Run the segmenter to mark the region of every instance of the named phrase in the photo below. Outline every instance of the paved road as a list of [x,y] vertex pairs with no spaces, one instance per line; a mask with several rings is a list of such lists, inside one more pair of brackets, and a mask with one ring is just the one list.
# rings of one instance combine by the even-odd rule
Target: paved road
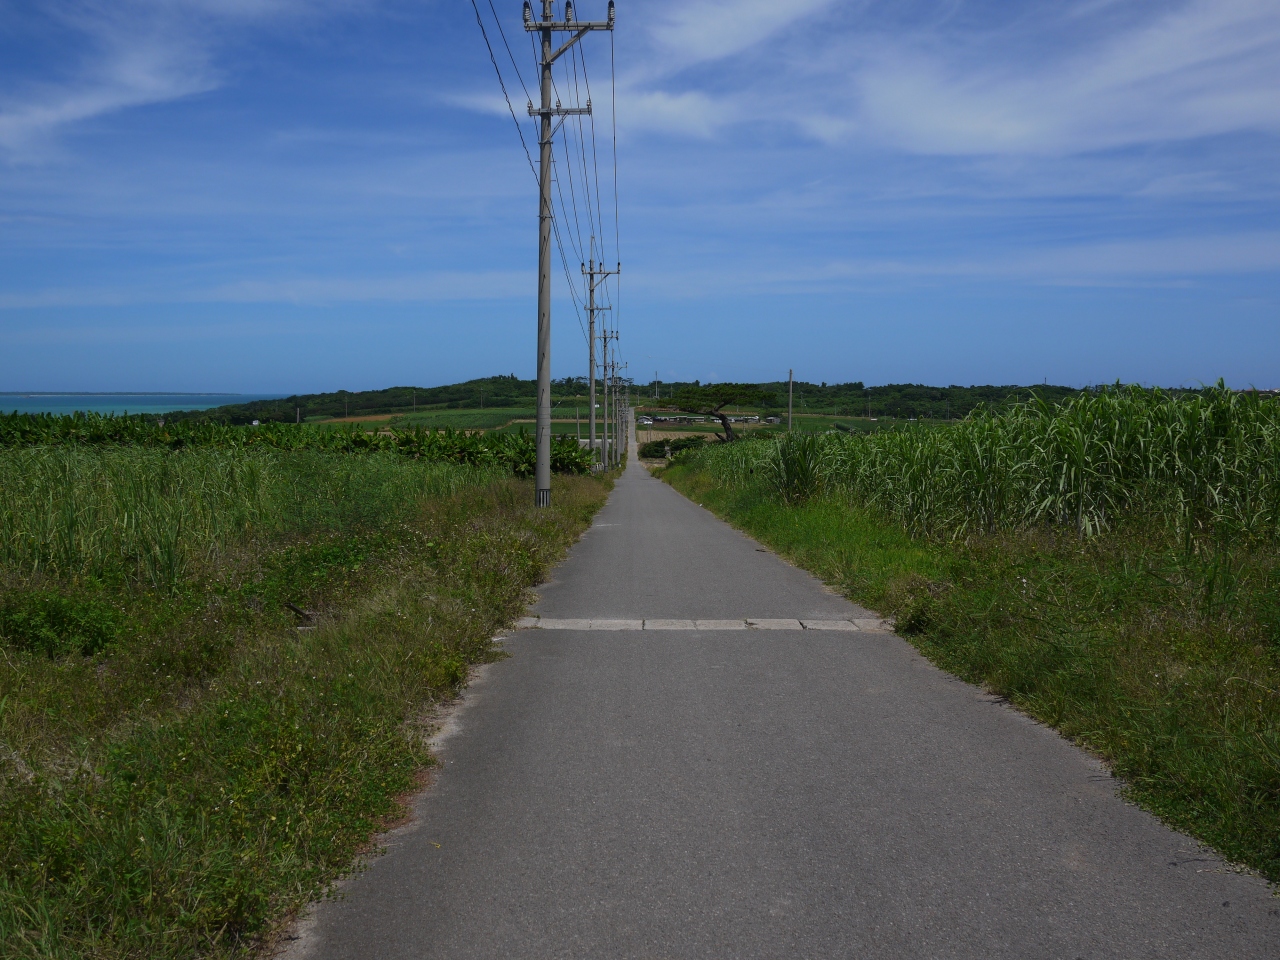
[[[1115,784],[1096,763],[1045,729],[932,667],[894,635],[870,630],[748,629],[748,618],[854,622],[871,618],[632,465],[594,525],[545,588],[534,613],[578,628],[520,630],[506,642],[512,657],[489,668],[472,688],[441,753],[443,768],[416,808],[416,822],[390,837],[389,851],[346,887],[343,899],[322,905],[291,953],[314,958],[645,958],[1280,958],[1280,903],[1260,880],[1242,875],[1116,797]],[[736,622],[738,629],[648,629],[663,620]],[[627,629],[591,630],[594,619],[633,621]]]

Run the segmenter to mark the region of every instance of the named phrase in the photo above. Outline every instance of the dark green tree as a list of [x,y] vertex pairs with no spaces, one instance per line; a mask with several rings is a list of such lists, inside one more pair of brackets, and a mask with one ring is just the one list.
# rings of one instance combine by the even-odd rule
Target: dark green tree
[[686,386],[676,391],[675,402],[680,411],[703,416],[715,416],[720,422],[724,431],[723,435],[716,434],[722,442],[731,442],[736,439],[728,414],[724,412],[725,408],[732,405],[752,407],[768,406],[774,402],[774,395],[752,384],[723,383],[717,384]]

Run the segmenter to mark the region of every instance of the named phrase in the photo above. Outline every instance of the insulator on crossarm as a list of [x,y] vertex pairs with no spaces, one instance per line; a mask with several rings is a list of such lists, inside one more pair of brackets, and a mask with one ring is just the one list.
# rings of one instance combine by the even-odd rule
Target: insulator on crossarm
[[526,0],[523,9],[524,22],[527,26],[533,23],[533,16],[531,7],[529,2]]
[[571,0],[566,0],[565,7],[565,22],[569,23],[574,21],[574,8]]
[[607,21],[610,28],[614,27],[615,19],[615,5],[614,0],[609,0],[608,7]]

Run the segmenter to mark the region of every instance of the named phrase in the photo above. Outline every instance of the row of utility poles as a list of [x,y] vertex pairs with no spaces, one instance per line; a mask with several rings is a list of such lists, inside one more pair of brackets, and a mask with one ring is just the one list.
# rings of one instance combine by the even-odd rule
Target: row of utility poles
[[[602,324],[600,334],[603,383],[603,412],[604,430],[600,442],[600,463],[606,470],[620,464],[626,432],[624,415],[629,418],[629,383],[627,387],[627,404],[623,403],[617,388],[619,367],[614,347],[614,359],[610,359],[610,342],[616,343],[619,335]],[[587,285],[588,340],[589,344],[589,448],[593,453],[597,448],[596,390],[596,370],[597,314],[612,309],[597,303],[596,291],[606,278],[620,273],[620,264],[613,270],[605,269],[603,264],[597,264],[594,255],[595,238],[592,236],[589,262],[581,267]],[[609,441],[611,399],[614,412],[612,433],[614,440],[612,446]]]
[[[537,507],[549,507],[551,496],[551,314],[553,136],[566,116],[591,114],[590,100],[585,107],[566,107],[553,98],[552,68],[556,60],[590,32],[614,30],[615,3],[609,0],[606,21],[577,21],[571,1],[564,4],[564,20],[553,20],[552,0],[542,0],[542,19],[535,18],[528,0],[524,6],[524,29],[540,38],[540,107],[529,104],[528,114],[540,119],[539,154],[539,184],[540,188],[538,302],[535,503]],[[592,356],[590,375],[593,395],[590,402],[592,444],[594,451],[595,415],[594,384],[596,369]],[[606,357],[605,421],[607,426],[608,382],[609,365]],[[571,35],[557,48],[552,41],[556,33]],[[596,272],[594,259],[589,287],[593,302]],[[594,333],[590,341],[590,353],[594,354]],[[593,331],[595,310],[591,310]],[[607,352],[608,338],[603,341]]]

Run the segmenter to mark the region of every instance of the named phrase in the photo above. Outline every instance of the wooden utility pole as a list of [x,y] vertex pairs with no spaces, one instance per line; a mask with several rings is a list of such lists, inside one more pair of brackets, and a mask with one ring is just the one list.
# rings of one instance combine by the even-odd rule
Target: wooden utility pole
[[[538,110],[529,102],[528,114],[540,118],[540,136],[539,185],[540,183],[536,425],[535,506],[542,507],[550,506],[551,442],[551,265],[553,137],[558,124],[552,124],[554,118],[591,113],[590,101],[585,108],[564,107],[553,101],[552,67],[557,59],[592,30],[613,30],[615,19],[615,0],[609,0],[607,22],[576,22],[572,3],[567,0],[564,5],[564,21],[553,21],[552,0],[542,0],[542,20],[535,20],[530,3],[524,2],[524,24],[526,31],[540,35],[541,104]],[[560,47],[553,48],[554,33],[572,34]]]

